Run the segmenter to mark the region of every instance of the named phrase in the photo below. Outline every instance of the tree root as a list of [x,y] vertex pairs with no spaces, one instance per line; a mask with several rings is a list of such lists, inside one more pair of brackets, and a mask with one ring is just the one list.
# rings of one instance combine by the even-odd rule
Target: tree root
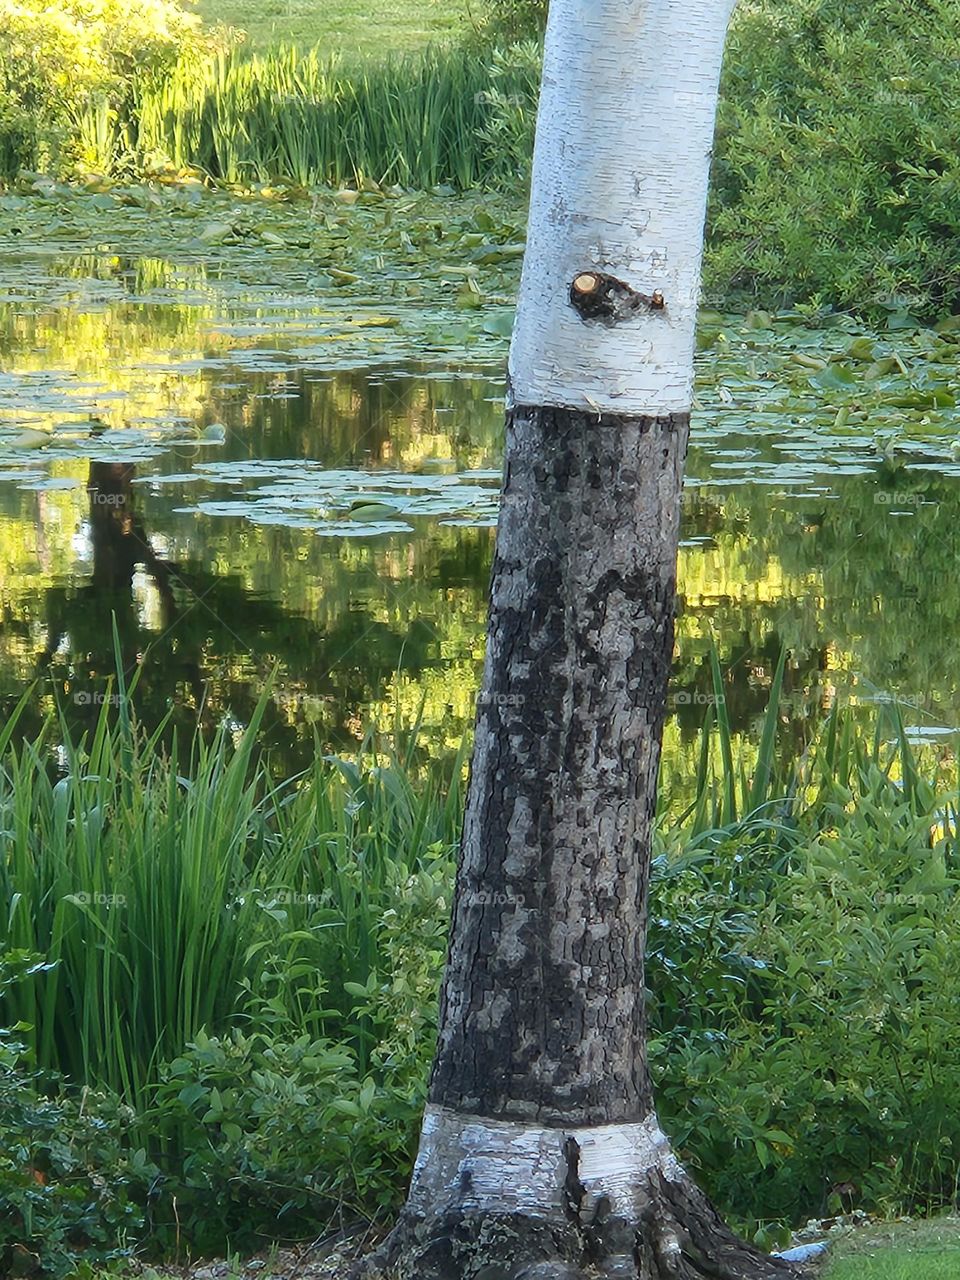
[[348,1280],[796,1280],[802,1273],[788,1262],[766,1254],[736,1236],[722,1220],[708,1199],[684,1171],[668,1179],[660,1169],[650,1169],[636,1222],[610,1215],[602,1197],[586,1222],[572,1202],[564,1217],[535,1217],[453,1205],[431,1219],[405,1211],[393,1232],[374,1255],[357,1263]]

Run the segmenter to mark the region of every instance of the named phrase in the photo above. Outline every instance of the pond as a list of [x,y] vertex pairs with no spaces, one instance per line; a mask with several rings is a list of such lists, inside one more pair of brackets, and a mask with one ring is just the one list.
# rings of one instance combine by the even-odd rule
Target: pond
[[[268,681],[274,680],[264,735],[282,772],[294,773],[315,747],[347,751],[370,725],[419,727],[421,750],[438,758],[456,750],[474,717],[499,484],[506,338],[502,296],[480,310],[467,343],[418,338],[416,323],[385,298],[311,287],[310,276],[246,281],[208,262],[20,247],[0,253],[0,702],[7,713],[34,680],[23,728],[34,733],[57,704],[76,729],[92,726],[111,692],[117,639],[128,674],[139,668],[138,705],[145,724],[245,723]],[[676,662],[666,743],[665,789],[680,799],[689,792],[697,754],[690,750],[713,696],[708,651],[715,642],[726,674],[726,711],[745,744],[755,741],[780,647],[791,652],[781,714],[783,752],[799,752],[820,709],[840,693],[864,703],[897,695],[918,737],[932,741],[960,722],[960,676],[954,654],[960,521],[952,330],[937,334],[896,315],[880,335],[847,323],[813,326],[801,316],[703,314],[699,388],[683,513]]]

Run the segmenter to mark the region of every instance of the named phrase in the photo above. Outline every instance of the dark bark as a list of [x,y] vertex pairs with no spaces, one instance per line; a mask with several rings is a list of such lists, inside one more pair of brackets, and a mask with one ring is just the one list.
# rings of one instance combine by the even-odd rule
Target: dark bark
[[[587,1276],[657,1280],[772,1280],[794,1271],[734,1237],[665,1146],[642,1161],[626,1192],[594,1167],[589,1195],[573,1130],[655,1122],[645,1051],[643,1000],[647,892],[659,756],[672,652],[677,542],[689,417],[633,418],[521,406],[508,415],[503,501],[493,572],[488,637],[430,1104],[445,1115],[548,1132],[534,1196],[519,1210],[491,1184],[490,1157],[432,1154],[418,1170],[404,1215],[380,1255],[365,1269],[411,1280],[544,1280]],[[431,1181],[430,1163],[454,1172]]]
[[441,1036],[429,1097],[436,1104],[489,1116],[586,1126],[641,1119],[651,1108],[643,1045],[642,998],[645,895],[665,697],[672,655],[677,535],[688,418],[632,419],[561,410],[519,408],[508,417],[503,505],[494,564],[486,658],[441,1019]]

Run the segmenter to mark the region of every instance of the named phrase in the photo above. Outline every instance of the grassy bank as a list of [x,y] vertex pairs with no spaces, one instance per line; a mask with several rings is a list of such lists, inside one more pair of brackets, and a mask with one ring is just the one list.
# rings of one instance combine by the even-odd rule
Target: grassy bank
[[856,1229],[838,1228],[831,1260],[824,1274],[824,1280],[951,1280],[960,1273],[960,1222],[956,1217],[944,1216],[925,1221],[908,1221],[870,1224]]
[[468,0],[422,0],[421,4],[405,0],[391,0],[374,8],[360,0],[330,0],[320,7],[312,0],[200,0],[197,9],[204,22],[210,26],[222,23],[245,33],[244,47],[251,52],[264,53],[281,45],[309,49],[317,47],[326,52],[337,51],[348,60],[382,57],[385,52],[416,52],[430,43],[458,41],[474,29]]
[[[459,822],[461,766],[424,771],[413,746],[372,740],[355,760],[318,755],[306,776],[278,782],[255,750],[257,723],[196,745],[190,758],[166,758],[139,728],[123,694],[88,741],[54,749],[60,727],[16,751],[0,741],[0,889],[8,908],[1,923],[0,1119],[0,1261],[22,1246],[42,1255],[50,1273],[64,1273],[78,1251],[102,1260],[133,1239],[161,1249],[255,1249],[265,1241],[389,1214],[403,1192],[429,1065]],[[782,1239],[781,1226],[855,1202],[872,1211],[947,1203],[956,1184],[960,1120],[955,1109],[959,987],[951,944],[960,925],[955,797],[949,785],[932,786],[889,711],[867,741],[842,711],[831,715],[804,763],[782,772],[773,749],[774,698],[765,747],[749,775],[714,776],[705,764],[701,801],[680,825],[660,831],[649,952],[651,1058],[665,1127],[723,1207],[767,1244]]]

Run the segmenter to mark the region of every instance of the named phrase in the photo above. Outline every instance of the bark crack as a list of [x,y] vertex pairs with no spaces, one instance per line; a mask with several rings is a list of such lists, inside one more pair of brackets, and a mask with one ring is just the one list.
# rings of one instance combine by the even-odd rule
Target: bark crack
[[580,1146],[576,1139],[571,1136],[566,1139],[563,1146],[563,1155],[566,1166],[563,1190],[564,1207],[572,1222],[580,1223],[581,1211],[586,1195],[586,1189],[579,1178]]

